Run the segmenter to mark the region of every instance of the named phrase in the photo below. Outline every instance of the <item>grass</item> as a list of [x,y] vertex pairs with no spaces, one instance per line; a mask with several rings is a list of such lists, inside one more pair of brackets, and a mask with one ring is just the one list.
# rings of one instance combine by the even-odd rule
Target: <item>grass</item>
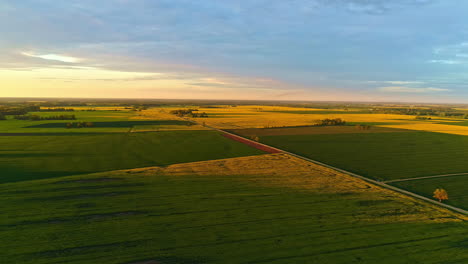
[[0,205],[2,209],[0,220],[1,244],[0,263],[136,263],[153,260],[157,263],[347,263],[463,263],[468,260],[467,245],[467,223],[461,221],[456,215],[369,185],[345,175],[337,174],[312,164],[308,166],[299,160],[279,154],[175,165],[164,168],[155,168],[77,176],[0,185]]
[[0,168],[2,172],[0,183],[62,176],[120,169],[172,164],[177,163],[261,154],[262,152],[237,142],[228,139],[213,131],[161,131],[150,133],[107,133],[95,134],[89,133],[73,134],[67,133],[61,134],[53,134],[41,133],[33,135],[0,136]]
[[426,132],[399,132],[397,133],[372,133],[340,134],[280,136],[264,136],[259,138],[261,142],[347,170],[372,178],[382,180],[387,180],[443,174],[468,172],[468,165],[465,160],[468,155],[468,137],[456,135]]
[[452,176],[448,177],[439,178],[418,180],[392,183],[392,185],[406,189],[418,194],[423,195],[428,197],[432,197],[434,190],[438,188],[442,188],[448,191],[449,196],[449,200],[444,202],[457,207],[468,209],[468,198],[466,188],[468,180],[468,176]]

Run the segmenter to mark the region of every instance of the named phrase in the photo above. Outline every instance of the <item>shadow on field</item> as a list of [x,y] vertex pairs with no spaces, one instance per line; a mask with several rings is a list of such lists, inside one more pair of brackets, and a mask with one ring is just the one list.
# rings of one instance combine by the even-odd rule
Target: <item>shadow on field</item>
[[91,135],[96,135],[111,134],[115,134],[115,132],[78,132],[72,131],[74,132],[47,132],[27,133],[21,133],[23,132],[15,133],[0,133],[0,136],[10,137],[25,136],[29,137],[30,136],[70,136]]
[[47,153],[43,152],[37,153],[27,152],[29,153],[0,153],[0,158],[33,158],[38,157],[42,158],[47,157],[56,157],[71,156],[70,154],[64,153]]
[[[190,125],[191,122],[179,120],[159,120],[157,121],[121,121],[99,122],[93,122],[93,127],[104,128],[124,128],[128,127],[128,128],[139,125]],[[76,121],[69,121],[71,122],[50,123],[46,123],[29,126],[23,128],[65,128],[68,123],[72,122],[78,122]]]

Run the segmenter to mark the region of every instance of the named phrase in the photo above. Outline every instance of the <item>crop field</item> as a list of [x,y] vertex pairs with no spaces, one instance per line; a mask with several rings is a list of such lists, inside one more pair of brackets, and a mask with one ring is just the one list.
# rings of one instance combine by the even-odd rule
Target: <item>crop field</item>
[[[265,137],[261,133],[257,133],[261,142],[319,161],[371,178],[384,181],[455,173],[468,173],[468,164],[465,159],[468,155],[468,137],[463,136],[428,132],[418,132],[414,131],[400,132],[371,133],[315,134],[304,135],[300,134],[292,135],[271,135],[269,131]],[[449,193],[456,193],[450,199],[449,203],[464,208],[468,208],[467,199],[457,194],[460,190],[451,186],[446,189]],[[432,192],[441,185],[436,181],[429,181],[426,188],[433,190],[421,193],[432,198]],[[463,190],[467,177],[458,179],[460,186]],[[428,180],[419,180],[418,183],[423,183]],[[407,189],[404,182],[401,187]]]
[[0,262],[5,263],[267,263],[463,263],[468,260],[466,249],[467,223],[465,217],[370,185],[364,182],[283,154],[270,154],[257,156],[156,167],[6,184],[0,185],[1,227],[2,252]]
[[[210,126],[227,129],[236,134],[376,179],[385,181],[441,174],[468,172],[468,137],[460,135],[419,131],[418,126],[450,126],[464,121],[452,119],[415,120],[415,116],[392,114],[372,114],[360,109],[323,109],[277,106],[159,106],[146,109],[114,106],[77,107],[68,114],[76,115],[76,120],[15,120],[10,116],[0,122],[0,205],[0,241],[2,245],[0,263],[101,263],[132,264],[205,263],[463,263],[468,261],[466,250],[467,216],[378,187],[347,175],[305,161],[211,129]],[[452,177],[394,182],[390,184],[431,198],[434,188],[444,188],[450,193],[447,203],[462,208],[468,207],[465,189],[467,177]],[[170,114],[171,110],[197,108],[209,116],[201,118]],[[318,119],[341,118],[349,122],[344,126],[312,126]],[[39,111],[29,113],[46,118],[60,113]],[[89,127],[68,126],[70,122],[92,123]],[[364,130],[355,124],[373,125]]]
[[[261,141],[293,152],[302,155],[369,177],[381,180],[389,180],[452,173],[459,173],[468,172],[468,164],[464,161],[468,155],[468,137],[426,132],[399,132],[397,133],[340,134],[310,135],[298,135],[293,137],[285,136],[267,136],[261,137]],[[443,153],[440,149],[444,149]]]

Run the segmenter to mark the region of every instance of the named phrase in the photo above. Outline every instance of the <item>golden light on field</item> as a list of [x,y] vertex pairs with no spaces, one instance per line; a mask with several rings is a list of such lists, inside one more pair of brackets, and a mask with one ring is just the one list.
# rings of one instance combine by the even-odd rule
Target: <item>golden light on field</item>
[[[414,116],[408,116],[392,114],[349,114],[341,109],[326,109],[329,111],[334,111],[334,113],[319,113],[325,109],[300,108],[280,106],[257,106],[239,106],[233,107],[225,106],[221,106],[214,108],[199,108],[199,112],[205,112],[212,118],[198,119],[196,121],[204,122],[208,125],[223,129],[258,128],[293,126],[302,126],[313,125],[318,120],[328,118],[341,118],[348,122],[391,122],[399,124],[403,122],[414,120]],[[304,114],[293,113],[299,111],[308,111]],[[175,107],[170,109],[176,109]]]
[[382,127],[394,128],[424,131],[450,134],[461,135],[468,135],[468,126],[446,125],[446,124],[424,123],[408,123],[410,124],[390,125],[383,125]]
[[377,216],[363,220],[389,222],[387,221],[422,222],[426,221],[447,222],[459,221],[467,217],[433,205],[422,202],[383,188],[369,184],[364,181],[342,173],[303,160],[289,155],[280,153],[216,160],[196,162],[176,164],[165,167],[152,167],[121,171],[126,174],[130,173],[154,177],[158,175],[179,176],[191,175],[204,176],[232,176],[239,175],[238,181],[248,181],[250,184],[282,188],[289,188],[323,194],[331,193],[362,194],[375,200],[386,200],[391,199],[397,201],[401,204],[401,210],[397,218],[379,217]]

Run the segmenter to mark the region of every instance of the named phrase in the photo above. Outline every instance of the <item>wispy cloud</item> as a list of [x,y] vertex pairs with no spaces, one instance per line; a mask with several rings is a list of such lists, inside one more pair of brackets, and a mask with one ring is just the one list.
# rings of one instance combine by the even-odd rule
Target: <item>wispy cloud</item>
[[383,92],[400,93],[432,93],[445,92],[452,91],[449,89],[439,88],[429,87],[419,88],[403,86],[387,86],[383,87],[380,87],[377,89]]
[[425,82],[419,81],[367,81],[367,83],[374,83],[385,84],[402,85],[409,85],[418,84],[422,84]]
[[431,63],[435,63],[451,65],[460,64],[465,63],[462,61],[456,60],[442,59],[438,59],[436,60],[432,60],[428,61]]
[[82,61],[83,59],[78,58],[64,55],[54,54],[38,54],[31,52],[21,52],[22,55],[29,57],[38,58],[46,60],[57,61],[69,63],[77,63]]

